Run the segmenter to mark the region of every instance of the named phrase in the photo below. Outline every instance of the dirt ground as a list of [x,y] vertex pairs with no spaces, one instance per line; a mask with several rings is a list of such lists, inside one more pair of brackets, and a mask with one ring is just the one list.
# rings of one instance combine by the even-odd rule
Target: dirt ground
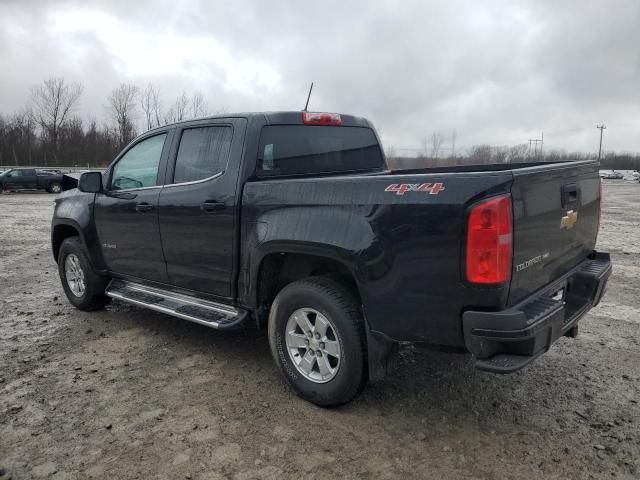
[[297,398],[280,377],[272,361],[265,336],[254,333],[222,333],[161,314],[115,302],[102,312],[86,313],[75,310],[65,299],[48,244],[53,195],[30,193],[7,193],[0,195],[0,480],[35,478],[105,478],[238,479],[339,478],[566,479],[640,479],[640,184],[610,181],[604,186],[605,206],[598,248],[612,252],[614,272],[605,300],[582,321],[578,339],[562,338],[548,353],[526,369],[506,377],[475,371],[468,355],[415,351],[405,352],[399,368],[387,381],[371,386],[351,404],[334,410],[320,409]]

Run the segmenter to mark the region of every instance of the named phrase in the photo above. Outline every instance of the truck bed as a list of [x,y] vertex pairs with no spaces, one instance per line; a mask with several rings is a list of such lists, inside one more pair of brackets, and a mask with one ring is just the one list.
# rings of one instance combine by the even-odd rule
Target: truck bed
[[[542,287],[554,276],[569,270],[588,255],[595,244],[599,203],[597,161],[513,164],[433,168],[383,173],[249,181],[243,191],[243,238],[251,239],[241,263],[250,270],[252,258],[292,241],[305,243],[308,251],[329,252],[334,258],[346,260],[354,273],[362,294],[367,318],[374,330],[379,330],[395,340],[463,346],[463,334],[460,320],[461,312],[468,308],[500,310]],[[468,209],[477,201],[500,194],[512,194],[514,217],[514,256],[512,282],[490,288],[479,288],[464,282],[463,256]],[[560,233],[560,222],[569,205],[562,205],[561,189],[564,184],[578,184],[581,226],[563,237]],[[516,265],[548,252],[547,258],[535,268],[516,271]],[[401,185],[410,186],[402,193]],[[432,190],[437,183],[441,188]]]

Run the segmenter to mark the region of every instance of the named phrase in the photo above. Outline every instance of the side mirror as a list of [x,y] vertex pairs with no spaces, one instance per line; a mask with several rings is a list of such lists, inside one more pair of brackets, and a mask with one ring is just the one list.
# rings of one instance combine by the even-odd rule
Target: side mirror
[[83,192],[90,193],[98,193],[102,191],[102,176],[101,172],[86,172],[81,174],[78,184],[78,189]]

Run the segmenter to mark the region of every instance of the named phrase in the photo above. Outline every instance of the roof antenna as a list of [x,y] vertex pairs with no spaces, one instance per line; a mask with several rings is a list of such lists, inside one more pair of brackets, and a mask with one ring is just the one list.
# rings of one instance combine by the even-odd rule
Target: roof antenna
[[304,111],[306,112],[307,111],[309,102],[313,87],[313,82],[311,82],[311,83],[307,99],[305,106],[303,110]]

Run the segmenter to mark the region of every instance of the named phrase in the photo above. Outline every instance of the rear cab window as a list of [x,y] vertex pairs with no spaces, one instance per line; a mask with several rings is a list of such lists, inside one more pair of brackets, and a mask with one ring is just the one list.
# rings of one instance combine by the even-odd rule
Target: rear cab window
[[264,126],[261,132],[256,173],[258,177],[291,176],[317,174],[328,174],[382,170],[385,165],[380,145],[372,129],[364,127],[337,126],[283,125]]

